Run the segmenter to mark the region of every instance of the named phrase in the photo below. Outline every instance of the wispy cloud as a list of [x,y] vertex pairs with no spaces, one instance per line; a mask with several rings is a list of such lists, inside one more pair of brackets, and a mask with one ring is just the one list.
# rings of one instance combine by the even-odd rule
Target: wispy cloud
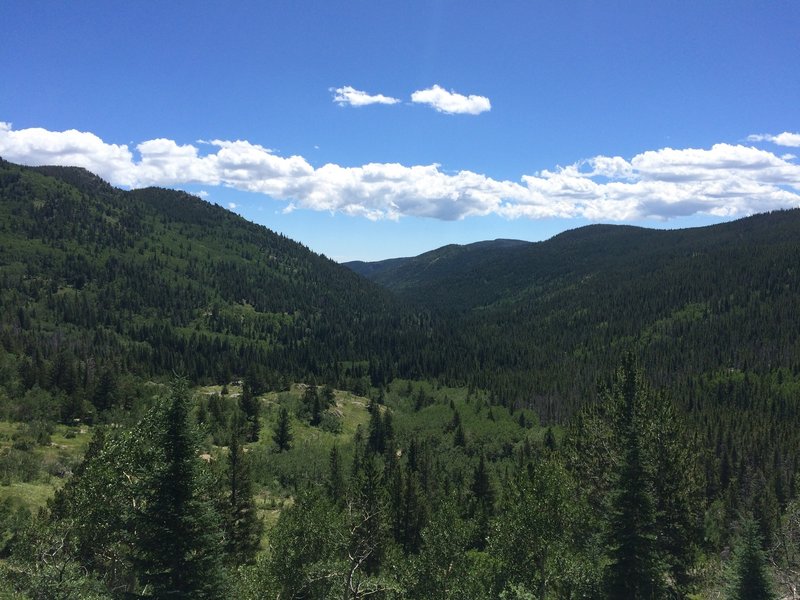
[[248,141],[212,140],[197,146],[160,138],[137,144],[138,159],[127,145],[108,143],[91,133],[73,130],[58,132],[37,128],[14,130],[10,124],[0,122],[0,156],[8,160],[31,165],[53,164],[83,166],[117,185],[129,187],[186,185],[221,186],[258,193],[286,203],[285,210],[306,209],[356,215],[375,220],[412,216],[451,220],[493,214],[510,218],[581,217],[593,220],[617,220],[666,219],[697,214],[735,217],[773,209],[800,206],[800,166],[765,149],[721,143],[706,149],[697,148],[648,150],[629,158],[601,155],[566,166],[521,176],[519,181],[499,180],[471,171],[444,173],[437,164],[409,166],[395,163],[371,163],[351,168],[329,163],[315,168],[302,156],[283,157],[265,147]]
[[390,105],[400,103],[399,99],[379,94],[371,95],[364,91],[358,90],[350,86],[342,87],[330,90],[334,95],[333,101],[342,106],[346,105],[359,107],[374,104],[381,104]]
[[764,141],[771,142],[777,145],[789,147],[800,147],[800,133],[784,132],[776,135],[770,134],[752,134],[747,137],[747,141],[760,142]]
[[430,88],[416,91],[412,93],[411,98],[412,102],[429,105],[438,111],[449,114],[468,114],[475,115],[491,110],[491,104],[489,98],[477,95],[472,95],[466,96],[452,91],[448,91],[438,85],[434,85]]

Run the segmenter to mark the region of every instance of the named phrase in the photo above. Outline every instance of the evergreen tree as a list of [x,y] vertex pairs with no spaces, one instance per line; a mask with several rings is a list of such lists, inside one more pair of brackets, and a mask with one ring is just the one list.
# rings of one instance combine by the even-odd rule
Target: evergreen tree
[[260,405],[258,399],[253,392],[251,386],[245,383],[239,402],[239,408],[245,416],[247,424],[245,432],[247,441],[252,442],[258,441],[260,426]]
[[773,591],[767,570],[767,563],[765,555],[761,548],[761,540],[756,521],[747,518],[742,524],[741,536],[733,555],[733,573],[730,592],[728,596],[729,600],[772,600],[776,597]]
[[224,596],[223,561],[219,532],[220,524],[209,493],[210,481],[198,457],[199,441],[189,415],[189,396],[186,381],[177,381],[174,385],[163,409],[163,428],[154,445],[160,452],[160,462],[155,465],[148,484],[150,495],[142,511],[137,542],[136,562],[139,569],[141,582],[151,595],[161,598],[173,597],[220,598]]
[[617,423],[623,444],[623,455],[617,476],[616,489],[613,493],[610,518],[609,546],[611,562],[608,569],[606,583],[608,597],[614,599],[644,600],[662,597],[662,585],[656,536],[656,518],[651,476],[643,454],[641,423],[639,413],[645,392],[640,373],[635,369],[632,359],[628,358],[618,374],[615,384],[610,393],[616,396],[621,413]]
[[315,426],[315,427],[320,425],[322,418],[322,410],[321,401],[319,395],[315,394],[311,408],[311,412],[310,425]]
[[290,418],[287,409],[284,407],[280,407],[278,416],[278,420],[275,425],[273,433],[273,440],[276,446],[278,452],[286,451],[290,449],[293,436],[291,432]]
[[116,378],[113,372],[109,367],[102,371],[94,391],[92,398],[92,403],[98,411],[102,411],[110,409],[116,401],[116,389],[117,385]]
[[343,505],[346,500],[346,491],[342,465],[338,448],[335,444],[331,449],[329,456],[329,463],[328,478],[326,484],[328,496],[331,502],[337,505]]
[[552,427],[548,427],[545,433],[544,440],[544,445],[548,450],[553,451],[555,450],[557,445],[554,434],[553,435]]
[[381,415],[380,405],[374,400],[369,403],[368,409],[370,414],[370,420],[368,426],[367,448],[374,453],[381,454],[385,451],[385,447],[384,422]]
[[466,436],[462,424],[459,422],[454,432],[453,441],[454,446],[462,448],[466,446]]
[[329,385],[325,385],[322,392],[322,397],[323,401],[324,409],[326,409],[335,404],[335,392],[333,388]]
[[227,498],[225,519],[226,549],[229,557],[234,564],[239,565],[252,561],[259,547],[263,525],[257,515],[253,493],[249,462],[243,450],[241,439],[243,424],[236,419],[231,429],[227,462]]
[[302,398],[302,403],[303,417],[312,420],[314,419],[315,407],[318,420],[321,417],[320,412],[320,401],[316,386],[309,384],[306,388]]
[[392,410],[388,409],[383,411],[383,419],[382,426],[384,441],[384,445],[387,450],[394,448],[394,423],[393,421]]
[[417,475],[411,472],[407,472],[404,481],[402,503],[402,512],[400,537],[399,541],[406,553],[418,553],[422,544],[422,532],[426,523],[427,515],[426,506],[420,492]]
[[365,575],[372,576],[379,572],[386,550],[385,498],[376,456],[368,452],[363,454],[359,464],[359,469],[353,473],[351,483],[352,495],[348,515],[350,532],[350,553],[353,568],[348,586],[352,586],[355,580]]
[[494,511],[495,493],[491,483],[483,454],[481,454],[478,464],[474,471],[470,489],[472,496],[470,515],[475,522],[474,546],[479,549],[484,549],[489,532],[490,519]]

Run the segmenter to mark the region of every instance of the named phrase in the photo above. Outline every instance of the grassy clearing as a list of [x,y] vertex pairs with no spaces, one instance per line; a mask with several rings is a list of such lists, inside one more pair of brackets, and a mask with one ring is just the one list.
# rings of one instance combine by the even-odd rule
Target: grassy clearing
[[39,482],[27,483],[17,482],[0,486],[0,501],[10,500],[13,505],[25,507],[32,512],[45,507],[49,499],[53,497],[57,489],[63,485],[64,480],[52,478],[50,482]]
[[91,438],[91,433],[88,427],[70,427],[63,425],[55,425],[49,437],[49,443],[35,442],[30,439],[29,424],[23,423],[0,421],[0,471],[2,475],[0,487],[0,501],[10,500],[14,505],[22,506],[34,511],[45,506],[47,502],[64,483],[69,474],[80,461]]

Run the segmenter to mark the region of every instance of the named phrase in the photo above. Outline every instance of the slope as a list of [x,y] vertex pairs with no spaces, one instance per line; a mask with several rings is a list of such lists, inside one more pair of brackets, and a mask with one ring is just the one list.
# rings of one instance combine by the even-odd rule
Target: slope
[[622,226],[596,225],[565,232],[545,242],[482,251],[449,246],[406,261],[399,267],[369,275],[403,298],[433,309],[455,311],[472,347],[460,368],[476,374],[475,385],[495,387],[502,402],[535,403],[550,416],[556,416],[592,387],[598,374],[612,369],[624,350],[635,350],[644,360],[659,385],[686,379],[688,374],[703,374],[719,369],[743,369],[762,373],[778,367],[800,370],[800,282],[797,267],[800,262],[800,209],[758,215],[730,223],[701,228],[669,231]]
[[391,259],[375,262],[354,261],[343,264],[347,267],[392,291],[413,299],[426,298],[430,303],[430,293],[434,293],[437,299],[442,297],[442,290],[436,288],[441,284],[446,293],[448,306],[468,307],[479,301],[476,295],[475,276],[481,277],[480,273],[498,273],[497,267],[509,253],[531,246],[528,241],[497,239],[464,245],[451,244],[414,257]]
[[130,373],[148,377],[183,372],[196,382],[221,381],[254,372],[259,379],[314,375],[332,380],[365,374],[355,369],[345,373],[343,365],[359,364],[380,353],[388,339],[398,351],[421,343],[415,339],[420,319],[377,286],[302,245],[186,193],[161,189],[117,190],[83,169],[54,167],[27,168],[0,161],[0,333],[7,363],[25,390],[36,385],[72,393],[81,388],[91,394],[103,372]]

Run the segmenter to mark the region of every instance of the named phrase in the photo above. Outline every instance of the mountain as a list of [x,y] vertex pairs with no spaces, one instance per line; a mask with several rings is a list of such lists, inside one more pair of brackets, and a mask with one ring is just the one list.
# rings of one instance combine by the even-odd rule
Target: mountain
[[182,192],[161,189],[117,190],[83,169],[56,167],[23,168],[3,161],[0,167],[0,333],[8,368],[23,386],[92,393],[104,371],[154,377],[182,371],[194,382],[219,382],[250,374],[265,382],[314,377],[350,388],[384,384],[397,376],[430,378],[492,390],[497,404],[533,406],[547,419],[560,419],[581,403],[602,373],[609,373],[625,351],[638,353],[656,383],[667,386],[727,369],[764,374],[778,367],[800,370],[800,277],[800,210],[780,211],[709,227],[671,231],[593,224],[538,243],[504,240],[441,248],[416,257],[349,266],[373,278],[373,283],[301,245],[216,206]]
[[[193,475],[201,445],[212,465],[197,490],[234,532],[219,490],[242,498],[238,466],[250,463],[264,508],[282,512],[269,534],[270,552],[263,564],[236,570],[256,598],[284,593],[268,587],[282,577],[281,589],[298,590],[331,567],[353,576],[353,565],[375,553],[371,575],[417,574],[391,584],[401,597],[440,597],[445,587],[427,587],[433,573],[473,580],[463,597],[501,597],[488,567],[509,578],[541,564],[538,541],[553,541],[565,591],[574,592],[575,573],[590,584],[583,596],[596,597],[602,577],[591,561],[613,565],[620,541],[630,530],[625,505],[631,497],[650,514],[640,531],[658,544],[663,582],[700,590],[691,572],[729,551],[740,515],[754,515],[761,538],[774,544],[797,509],[800,431],[800,210],[774,212],[712,227],[672,231],[603,225],[580,228],[536,244],[507,240],[441,248],[416,257],[352,265],[370,280],[296,243],[184,192],[159,189],[119,191],[83,169],[52,167],[27,168],[0,161],[0,475],[5,489],[34,482],[52,492],[56,477],[68,480],[51,506],[51,519],[36,539],[3,501],[2,555],[15,557],[8,574],[31,589],[43,582],[39,549],[64,540],[60,527],[78,523],[78,541],[52,581],[60,586],[62,573],[103,578],[109,589],[135,588],[150,575],[136,566],[137,549],[152,549],[150,527],[163,521],[136,506],[174,506],[173,501],[134,503],[153,473],[145,498],[160,498],[166,474]],[[180,377],[162,402],[154,400],[174,373],[184,373],[196,388],[192,401]],[[167,455],[182,444],[181,457],[165,469]],[[248,460],[234,449],[246,439]],[[97,433],[87,449],[86,424]],[[132,566],[122,580],[116,565]],[[73,461],[86,447],[86,463]],[[248,501],[235,514],[253,510]]]
[[546,241],[534,243],[508,240],[487,241],[463,246],[449,245],[417,256],[373,262],[349,262],[344,265],[405,298],[445,307],[470,310],[514,299],[535,299],[596,276],[623,273],[628,277],[646,274],[670,265],[681,270],[699,256],[711,257],[732,252],[737,256],[745,255],[751,246],[777,248],[795,241],[800,228],[800,209],[758,215],[734,222],[698,228],[677,230],[656,230],[620,225],[591,225],[564,232]]
[[[464,245],[451,244],[414,257],[390,259],[374,262],[353,261],[343,264],[356,272],[395,292],[402,293],[407,292],[409,296],[423,295],[438,281],[448,281],[452,286],[458,279],[471,278],[472,273],[480,271],[497,272],[498,259],[513,250],[528,247],[532,243],[518,240],[497,239]],[[470,293],[470,284],[461,289],[467,303],[475,302]]]
[[612,368],[625,350],[633,350],[644,359],[652,376],[662,385],[727,368],[765,373],[778,366],[800,370],[800,279],[800,209],[768,213],[709,227],[665,231],[626,226],[594,225],[562,233],[544,242],[528,244],[446,247],[381,268],[362,265],[359,270],[409,302],[456,316],[473,349],[465,355],[463,368],[478,375],[476,385],[494,386],[503,402],[534,404],[554,416],[586,393],[600,373]]
[[430,335],[420,331],[420,317],[379,287],[296,242],[184,192],[153,188],[122,191],[82,169],[59,167],[22,167],[0,160],[0,333],[7,358],[27,389],[34,385],[71,392],[82,387],[91,388],[102,372],[131,373],[146,377],[184,373],[194,382],[220,382],[255,371],[260,379],[318,376],[332,380],[363,377],[367,372],[359,365],[384,354],[387,343],[400,352],[425,345],[415,337]]

